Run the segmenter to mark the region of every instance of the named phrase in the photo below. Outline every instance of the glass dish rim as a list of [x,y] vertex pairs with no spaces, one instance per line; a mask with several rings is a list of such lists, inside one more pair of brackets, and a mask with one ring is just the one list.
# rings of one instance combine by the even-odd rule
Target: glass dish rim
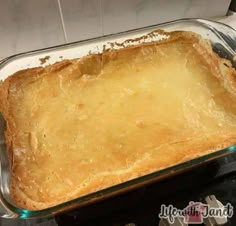
[[124,188],[124,187],[128,187],[139,184],[143,182],[163,176],[169,173],[173,174],[176,172],[183,170],[188,169],[188,167],[192,167],[197,166],[203,163],[219,157],[233,153],[236,153],[236,144],[228,147],[200,157],[180,163],[160,170],[154,172],[140,177],[135,178],[125,182],[103,189],[96,192],[85,195],[65,202],[45,209],[39,210],[29,210],[15,206],[10,203],[5,204],[10,207],[8,208],[21,216],[19,218],[27,218],[42,217],[40,216],[46,217],[58,211],[58,209],[62,208],[66,206],[74,203],[78,203],[79,208],[79,203],[83,203],[92,199],[96,199],[105,195],[108,195],[114,192],[116,192]]
[[[108,195],[115,192],[141,183],[156,178],[172,173],[192,167],[196,166],[200,164],[225,155],[236,152],[236,145],[232,145],[232,146],[219,150],[209,154],[171,166],[140,177],[115,185],[81,197],[76,198],[72,200],[59,204],[55,206],[40,210],[28,210],[23,208],[17,207],[7,201],[4,197],[1,190],[0,192],[3,199],[3,203],[8,209],[14,213],[20,215],[17,217],[24,218],[46,217],[58,212],[62,208],[68,207],[73,204],[77,203],[77,205],[88,202],[90,200],[96,199],[105,195]],[[212,22],[217,24],[226,26],[236,32],[236,30],[228,25],[218,22],[212,20],[197,18],[186,18],[163,23],[144,27],[130,30],[93,38],[64,44],[51,47],[44,48],[21,53],[16,54],[5,58],[0,61],[0,70],[8,62],[17,58],[58,49],[65,47],[72,47],[88,42],[107,39],[108,38],[116,37],[120,35],[132,33],[138,31],[144,31],[150,29],[160,29],[165,26],[174,24],[178,23],[191,22],[204,26],[204,21],[208,22]]]

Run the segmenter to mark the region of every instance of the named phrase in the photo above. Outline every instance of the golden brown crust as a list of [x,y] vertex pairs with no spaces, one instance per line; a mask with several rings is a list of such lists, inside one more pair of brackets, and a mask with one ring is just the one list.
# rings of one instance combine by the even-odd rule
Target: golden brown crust
[[[116,50],[107,50],[100,54],[93,54],[79,59],[67,60],[45,67],[41,67],[19,71],[0,83],[0,111],[3,115],[7,123],[6,140],[9,156],[11,160],[11,187],[12,197],[19,206],[29,209],[43,209],[104,188],[207,154],[234,144],[236,140],[236,123],[235,79],[236,73],[230,62],[217,56],[212,50],[210,43],[192,32],[169,32],[157,31],[170,37],[166,40],[150,43],[142,43],[137,45]],[[182,88],[187,90],[186,94],[182,94],[182,89],[176,90],[176,94],[172,97],[165,89],[169,80],[179,86],[186,82]],[[157,108],[151,106],[157,103],[169,109],[168,103],[173,105],[172,109],[175,113],[164,113]],[[155,80],[160,90],[156,91],[152,84]],[[176,68],[174,78],[170,73],[171,67]],[[149,112],[153,111],[162,118],[156,118]],[[181,83],[176,79],[176,75],[193,77],[180,77]],[[73,133],[66,131],[66,122]],[[159,99],[158,95],[165,95],[166,100]],[[190,88],[196,76],[196,86]],[[160,79],[153,77],[155,70]],[[202,98],[193,100],[203,92]],[[125,81],[127,77],[132,76],[129,82]],[[128,128],[123,128],[125,119]],[[59,116],[68,117],[65,121]],[[170,65],[170,70],[166,69],[166,65]],[[119,117],[127,117],[121,121]],[[152,66],[155,62],[159,67]],[[176,89],[170,84],[170,89]],[[128,123],[134,119],[133,124]],[[140,98],[138,103],[135,98]],[[117,118],[111,118],[117,114]],[[139,107],[140,102],[144,105]],[[165,77],[161,76],[166,73]]]

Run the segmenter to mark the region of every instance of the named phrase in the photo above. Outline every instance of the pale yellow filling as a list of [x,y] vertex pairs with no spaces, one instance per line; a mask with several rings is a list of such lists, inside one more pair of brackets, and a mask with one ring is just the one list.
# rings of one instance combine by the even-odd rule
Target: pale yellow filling
[[[178,42],[165,45],[140,47],[136,49],[126,50],[128,54],[124,52],[119,53],[104,64],[101,70],[93,74],[84,74],[80,77],[73,66],[69,66],[60,71],[42,77],[26,86],[19,97],[19,103],[14,110],[17,115],[16,124],[20,127],[16,136],[20,141],[14,148],[14,170],[18,186],[29,198],[39,202],[54,200],[57,196],[59,200],[67,194],[72,194],[71,197],[86,194],[86,191],[80,192],[81,188],[88,186],[96,178],[101,178],[110,175],[120,178],[115,183],[121,182],[191,158],[188,154],[194,156],[194,149],[198,150],[197,155],[203,154],[210,151],[210,148],[220,147],[224,138],[233,137],[236,131],[235,118],[236,106],[229,95],[214,76],[202,58],[194,49],[191,44]],[[94,187],[94,191],[113,185],[113,181]],[[136,171],[135,167],[139,164],[144,167]],[[124,176],[131,172],[128,177]]]

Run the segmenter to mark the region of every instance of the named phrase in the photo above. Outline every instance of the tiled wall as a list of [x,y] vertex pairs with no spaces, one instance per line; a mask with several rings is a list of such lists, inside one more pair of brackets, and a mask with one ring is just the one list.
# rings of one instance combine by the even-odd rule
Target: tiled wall
[[52,46],[65,43],[122,31],[181,18],[186,17],[208,17],[224,15],[227,11],[230,0],[4,0],[0,2],[0,59],[16,53]]

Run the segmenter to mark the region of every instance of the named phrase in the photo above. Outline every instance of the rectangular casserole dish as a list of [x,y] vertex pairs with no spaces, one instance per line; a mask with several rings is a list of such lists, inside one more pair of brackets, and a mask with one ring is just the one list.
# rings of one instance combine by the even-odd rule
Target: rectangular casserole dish
[[[3,60],[0,65],[0,79],[3,80],[8,76],[19,70],[34,67],[40,66],[40,59],[44,58],[48,56],[50,57],[46,64],[50,64],[61,60],[61,58],[68,59],[79,58],[90,53],[98,53],[110,47],[114,48],[113,43],[121,43],[126,40],[133,39],[144,35],[158,29],[162,29],[166,31],[172,31],[181,30],[192,31],[211,41],[214,51],[224,58],[228,59],[235,67],[236,38],[236,34],[233,29],[225,25],[207,20],[197,19],[186,19],[135,30],[105,37],[88,40],[51,48],[16,55]],[[213,153],[155,172],[129,181],[73,200],[50,208],[38,211],[31,211],[17,207],[11,199],[11,195],[9,191],[9,167],[8,160],[4,144],[4,140],[3,133],[4,129],[3,122],[1,122],[1,196],[1,215],[7,217],[16,217],[27,218],[48,216],[99,200],[112,195],[125,191],[161,178],[169,176],[215,158],[234,152],[236,148],[234,145],[223,150],[219,150]],[[144,42],[142,39],[135,42],[125,42],[125,46],[128,46]],[[161,35],[145,40],[147,42],[163,38]],[[115,48],[123,48],[124,46],[115,45]]]

